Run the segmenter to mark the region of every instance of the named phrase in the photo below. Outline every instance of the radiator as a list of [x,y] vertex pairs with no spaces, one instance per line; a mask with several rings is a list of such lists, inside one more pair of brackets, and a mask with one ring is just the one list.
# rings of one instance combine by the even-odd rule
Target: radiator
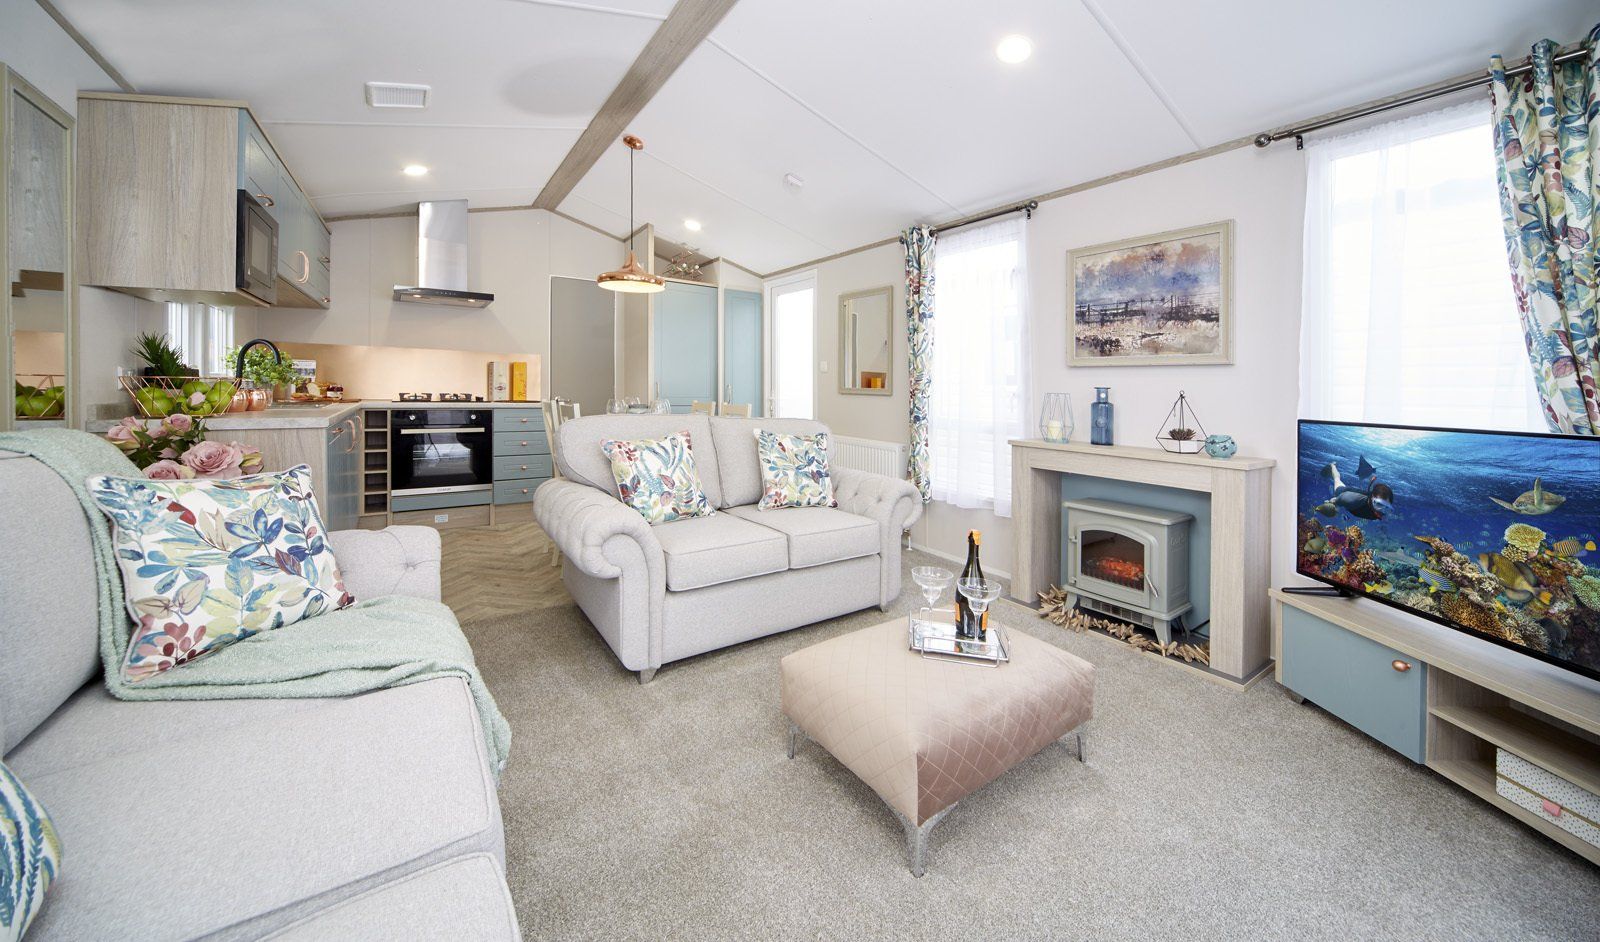
[[829,461],[840,467],[880,474],[899,479],[906,478],[908,444],[848,437],[834,435],[830,444]]

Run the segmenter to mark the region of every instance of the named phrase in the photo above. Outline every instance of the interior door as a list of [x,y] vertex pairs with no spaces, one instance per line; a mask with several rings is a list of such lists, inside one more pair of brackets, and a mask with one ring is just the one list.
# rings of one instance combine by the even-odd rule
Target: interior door
[[751,406],[751,416],[764,416],[763,379],[763,333],[762,296],[760,292],[729,289],[724,292],[724,377],[723,402]]
[[669,282],[662,293],[656,296],[653,328],[655,395],[670,400],[673,414],[687,414],[694,401],[713,402],[717,401],[717,291],[716,287]]
[[552,277],[551,282],[551,334],[550,395],[577,402],[583,415],[602,414],[615,389],[616,293],[601,288],[591,279]]

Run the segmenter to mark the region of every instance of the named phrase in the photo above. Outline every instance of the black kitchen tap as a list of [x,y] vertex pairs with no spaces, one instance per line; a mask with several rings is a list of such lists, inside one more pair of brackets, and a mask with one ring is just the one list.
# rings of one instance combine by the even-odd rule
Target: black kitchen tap
[[263,338],[257,338],[247,342],[240,347],[237,354],[235,378],[236,384],[243,380],[246,353],[258,345],[264,345],[270,349],[275,357],[275,361],[281,364],[283,358],[281,352],[274,343]]

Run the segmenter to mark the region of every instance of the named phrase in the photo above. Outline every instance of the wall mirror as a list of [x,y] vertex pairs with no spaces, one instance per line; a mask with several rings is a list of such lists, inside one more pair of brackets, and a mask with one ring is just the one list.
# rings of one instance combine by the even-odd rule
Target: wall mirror
[[841,393],[869,395],[891,395],[893,364],[893,288],[886,286],[842,295],[839,302],[841,347],[839,372]]
[[4,343],[0,343],[0,373],[14,379],[0,390],[0,428],[65,424],[78,409],[70,364],[74,347],[71,285],[73,120],[66,112],[11,70],[0,65],[0,90],[4,96],[0,114],[0,176],[5,180],[0,202],[0,262],[6,274],[0,317]]

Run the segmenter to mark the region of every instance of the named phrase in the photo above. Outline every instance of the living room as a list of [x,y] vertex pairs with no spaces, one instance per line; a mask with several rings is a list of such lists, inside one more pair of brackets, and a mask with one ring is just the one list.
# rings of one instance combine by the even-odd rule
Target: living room
[[442,17],[432,4],[0,0],[0,257],[7,268],[0,419],[0,822],[0,939],[1031,938],[1590,939],[1600,921],[1600,224],[1594,211],[1600,91],[1597,11],[1578,0],[1326,8],[1120,0],[781,5],[768,0],[471,0]]

